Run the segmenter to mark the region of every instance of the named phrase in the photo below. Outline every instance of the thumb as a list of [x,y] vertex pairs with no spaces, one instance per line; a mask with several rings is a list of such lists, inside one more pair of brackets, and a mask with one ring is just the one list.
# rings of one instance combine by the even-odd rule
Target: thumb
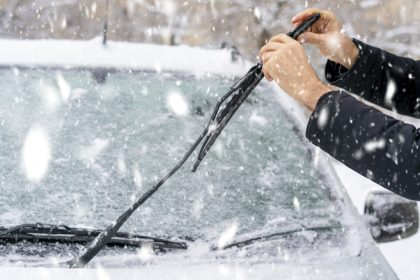
[[325,39],[324,35],[311,32],[305,32],[298,37],[298,41],[302,43],[306,43],[316,45],[320,45]]

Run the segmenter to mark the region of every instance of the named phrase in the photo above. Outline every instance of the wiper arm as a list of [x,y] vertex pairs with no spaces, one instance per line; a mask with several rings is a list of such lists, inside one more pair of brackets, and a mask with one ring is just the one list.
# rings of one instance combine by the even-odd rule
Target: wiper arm
[[[103,231],[94,229],[75,228],[64,225],[59,225],[36,223],[34,224],[23,224],[11,227],[0,227],[0,242],[18,242],[23,240],[37,242],[48,242],[71,243],[75,243],[84,244],[90,242],[99,235]],[[170,249],[187,249],[187,243],[168,240],[160,238],[134,234],[123,232],[117,232],[110,240],[107,244],[109,246],[120,246],[141,247],[145,245],[152,246],[153,249],[159,251],[164,251]]]
[[[251,68],[244,77],[243,77],[231,87],[227,94],[225,94],[217,104],[215,109],[211,117],[209,125],[210,129],[206,133],[206,138],[203,143],[197,159],[192,169],[194,173],[224,128],[241,105],[253,91],[258,84],[263,79],[264,75],[262,71],[263,66],[261,62]],[[295,39],[313,24],[321,17],[320,14],[314,14],[293,30],[287,34],[291,38]],[[219,110],[222,103],[232,95],[230,99],[221,110]]]
[[290,230],[273,233],[262,235],[257,236],[243,240],[234,242],[230,244],[226,245],[222,247],[215,247],[217,246],[212,247],[212,250],[223,250],[235,247],[239,248],[245,246],[261,241],[265,241],[269,240],[273,238],[282,237],[302,232],[309,231],[322,232],[326,232],[343,228],[339,225],[326,225],[324,226],[304,227],[292,229]]

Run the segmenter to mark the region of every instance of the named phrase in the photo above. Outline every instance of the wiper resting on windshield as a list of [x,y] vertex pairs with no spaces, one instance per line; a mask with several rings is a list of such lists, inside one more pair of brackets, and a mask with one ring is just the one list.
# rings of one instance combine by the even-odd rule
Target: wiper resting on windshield
[[258,242],[262,241],[266,241],[270,240],[274,238],[283,237],[290,235],[307,231],[324,232],[328,232],[333,230],[343,228],[339,225],[326,225],[324,226],[304,227],[273,233],[261,235],[228,244],[222,247],[218,247],[214,246],[211,248],[214,250],[223,250],[235,247],[239,248],[245,246]]
[[[131,215],[139,207],[147,200],[172,176],[179,170],[191,155],[205,137],[204,143],[199,153],[198,158],[191,171],[196,171],[198,166],[231,118],[241,105],[252,92],[264,76],[262,72],[262,64],[259,63],[251,68],[246,75],[233,85],[230,89],[217,103],[209,121],[205,129],[183,157],[170,171],[145,193],[129,208],[113,223],[104,231],[99,234],[85,249],[79,257],[67,262],[68,265],[73,268],[82,267],[90,261],[111,239],[115,235],[119,229]],[[288,34],[291,38],[295,39],[319,19],[322,16],[318,13],[310,17]],[[230,97],[229,101],[222,108],[222,104]]]
[[[34,224],[23,224],[11,227],[0,227],[0,243],[14,243],[22,241],[39,242],[77,243],[84,244],[90,242],[102,232],[101,230],[78,228],[74,228],[63,225],[57,225],[36,223]],[[106,246],[135,247],[150,246],[156,251],[164,252],[173,249],[187,249],[187,246],[185,242],[179,242],[152,237],[121,232],[117,232],[110,240]]]

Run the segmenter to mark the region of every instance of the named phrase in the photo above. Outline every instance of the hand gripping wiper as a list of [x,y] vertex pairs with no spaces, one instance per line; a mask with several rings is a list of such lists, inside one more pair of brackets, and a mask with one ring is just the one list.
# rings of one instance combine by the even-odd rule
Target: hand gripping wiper
[[[195,172],[199,165],[210,149],[224,128],[241,105],[252,92],[262,79],[264,76],[262,72],[262,63],[259,63],[250,69],[246,75],[233,85],[229,91],[219,100],[211,117],[207,134],[198,156],[197,160],[192,168],[192,172]],[[320,18],[320,14],[315,14],[310,17],[295,29],[287,34],[291,38],[295,39],[313,24]],[[226,104],[223,109],[220,110],[221,104],[230,97],[232,96],[230,100]]]
[[[202,133],[179,162],[175,166],[172,170],[171,170],[145,193],[129,208],[91,242],[85,249],[80,256],[66,263],[73,268],[82,267],[86,264],[106,245],[135,210],[151,197],[166,181],[180,169],[204,138],[206,139],[199,153],[197,161],[191,171],[195,171],[200,163],[216,140],[226,125],[240,106],[252,92],[255,87],[256,87],[263,77],[262,68],[262,64],[260,63],[251,68],[247,74],[232,86],[228,92],[218,101],[212,114],[210,120]],[[295,39],[320,18],[320,14],[315,14],[309,18],[288,34],[291,38]],[[223,108],[222,104],[227,101]]]

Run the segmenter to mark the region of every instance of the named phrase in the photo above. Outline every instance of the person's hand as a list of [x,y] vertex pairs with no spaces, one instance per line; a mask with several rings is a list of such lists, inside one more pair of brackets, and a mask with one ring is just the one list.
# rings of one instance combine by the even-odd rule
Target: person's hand
[[315,107],[320,97],[332,89],[320,81],[312,67],[308,62],[308,58],[301,44],[297,41],[285,34],[281,34],[272,38],[260,51],[259,56],[263,64],[263,72],[265,76],[269,81],[274,80],[289,95],[312,111]]
[[292,18],[292,22],[295,27],[312,15],[320,12],[321,18],[317,21],[305,32],[298,37],[299,42],[312,44],[318,47],[321,53],[329,59],[344,66],[344,67],[350,69],[357,59],[359,51],[357,47],[352,40],[343,30],[342,25],[333,13],[330,11],[315,9],[308,9],[299,13]]

